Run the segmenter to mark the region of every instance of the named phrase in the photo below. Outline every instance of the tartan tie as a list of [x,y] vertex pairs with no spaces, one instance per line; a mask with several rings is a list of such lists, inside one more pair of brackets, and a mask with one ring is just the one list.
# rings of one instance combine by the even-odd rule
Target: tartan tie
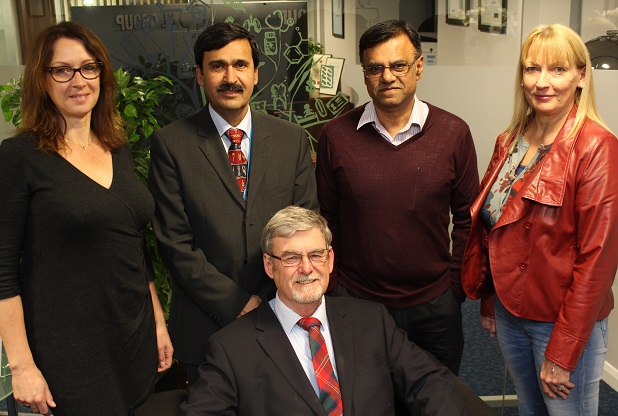
[[247,160],[241,149],[241,143],[244,132],[239,129],[228,129],[227,134],[231,142],[228,152],[228,157],[232,167],[233,172],[241,192],[245,191],[247,180]]
[[343,406],[339,384],[331,363],[326,346],[325,341],[320,331],[320,321],[316,318],[301,318],[297,324],[309,333],[309,342],[312,358],[313,365],[319,389],[319,397],[328,416],[341,416],[343,413]]

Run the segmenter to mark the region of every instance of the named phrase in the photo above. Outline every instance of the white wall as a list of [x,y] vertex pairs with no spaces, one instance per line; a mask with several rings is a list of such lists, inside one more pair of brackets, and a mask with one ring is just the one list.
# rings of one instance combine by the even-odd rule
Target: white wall
[[522,0],[509,0],[507,16],[507,34],[486,33],[478,30],[478,0],[470,0],[469,26],[454,26],[446,23],[446,0],[438,0],[438,7],[438,55],[437,59],[438,65],[495,66],[513,66],[517,60],[521,36],[522,6]]
[[2,1],[0,5],[0,60],[3,64],[14,65],[21,61],[21,51],[18,33],[16,2]]
[[[318,31],[321,37],[319,40],[324,46],[326,53],[331,54],[335,57],[345,59],[344,70],[341,81],[342,88],[341,89],[343,93],[351,95],[353,93],[347,85],[345,79],[347,74],[346,70],[357,67],[357,56],[358,54],[356,30],[356,6],[355,1],[350,0],[344,1],[344,39],[336,38],[332,36],[332,0],[315,0],[318,4],[318,10],[322,10],[322,28]],[[351,101],[357,103],[356,97],[353,95]]]
[[571,19],[571,11],[570,6],[571,0],[525,0],[523,3],[522,18],[522,33],[523,39],[536,25],[543,24],[559,23],[569,26]]
[[582,15],[581,35],[585,42],[606,34],[607,30],[614,30],[618,29],[618,0],[583,0]]

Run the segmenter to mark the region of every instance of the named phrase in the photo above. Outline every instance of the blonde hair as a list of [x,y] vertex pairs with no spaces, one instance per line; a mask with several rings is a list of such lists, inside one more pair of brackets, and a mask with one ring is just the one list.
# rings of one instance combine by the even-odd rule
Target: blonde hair
[[534,111],[526,99],[524,91],[521,85],[527,57],[531,54],[540,54],[546,63],[562,65],[566,62],[585,72],[582,88],[578,88],[575,95],[575,103],[578,107],[575,121],[571,130],[566,134],[566,138],[570,138],[577,134],[587,117],[609,130],[598,114],[594,93],[594,89],[590,57],[587,48],[579,35],[569,27],[559,24],[539,25],[530,33],[524,42],[522,47],[515,80],[514,107],[512,118],[509,124],[502,133],[504,146],[514,142],[514,139],[523,134],[535,116]]

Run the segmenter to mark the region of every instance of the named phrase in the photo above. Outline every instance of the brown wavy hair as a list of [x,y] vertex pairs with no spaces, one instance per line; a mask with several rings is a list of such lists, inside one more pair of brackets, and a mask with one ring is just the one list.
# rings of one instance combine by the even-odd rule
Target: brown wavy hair
[[46,84],[47,69],[53,56],[53,45],[59,38],[68,38],[80,41],[88,53],[94,57],[96,61],[102,62],[99,99],[92,110],[91,128],[103,148],[111,151],[119,149],[128,141],[123,126],[123,121],[116,107],[117,82],[114,75],[109,54],[102,42],[91,30],[80,24],[73,22],[63,22],[43,30],[38,37],[26,61],[22,83],[22,95],[21,99],[22,123],[17,132],[34,136],[38,141],[38,148],[46,152],[56,152],[65,147],[64,137],[67,129],[67,122],[47,93]]

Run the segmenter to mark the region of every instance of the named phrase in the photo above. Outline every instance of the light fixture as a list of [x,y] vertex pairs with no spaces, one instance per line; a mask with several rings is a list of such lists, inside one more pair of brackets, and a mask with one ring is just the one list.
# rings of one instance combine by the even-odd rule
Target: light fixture
[[586,43],[591,59],[592,67],[596,69],[607,69],[618,70],[618,30],[608,30],[606,35],[600,36],[587,42]]

